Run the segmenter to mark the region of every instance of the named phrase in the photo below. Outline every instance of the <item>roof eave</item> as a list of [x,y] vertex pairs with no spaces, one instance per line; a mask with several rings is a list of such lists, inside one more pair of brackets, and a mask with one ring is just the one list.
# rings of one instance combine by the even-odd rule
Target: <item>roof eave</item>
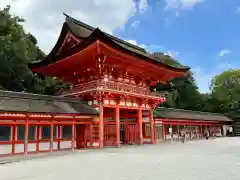
[[[115,48],[119,50],[123,51],[134,56],[136,56],[147,61],[151,61],[151,63],[154,63],[158,65],[161,65],[166,68],[185,73],[191,68],[187,67],[175,67],[171,65],[167,64],[146,55],[134,52],[130,50],[123,47],[115,42],[111,39],[103,32],[98,28],[95,29],[90,36],[73,48],[68,51],[64,53],[64,55],[61,54],[56,56],[57,51],[60,47],[60,41],[64,41],[63,40],[66,35],[69,28],[67,24],[64,24],[65,27],[62,30],[61,34],[62,38],[60,36],[57,43],[54,48],[44,61],[42,61],[38,63],[33,64],[29,64],[29,67],[32,69],[36,68],[53,63],[58,59],[62,59],[75,53],[80,50],[80,49],[85,47],[84,44],[89,44],[94,42],[97,40],[99,40],[107,44],[109,44]],[[55,55],[54,59],[55,61],[53,62],[53,58],[52,60],[53,55]]]

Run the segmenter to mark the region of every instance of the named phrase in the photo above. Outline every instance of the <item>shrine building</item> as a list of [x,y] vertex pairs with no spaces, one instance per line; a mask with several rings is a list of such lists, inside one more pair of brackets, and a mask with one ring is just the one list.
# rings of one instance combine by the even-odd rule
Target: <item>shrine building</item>
[[[125,143],[144,144],[143,126],[148,123],[151,131],[149,139],[150,143],[155,143],[154,134],[154,124],[152,110],[160,103],[165,102],[165,97],[159,96],[155,93],[151,94],[150,87],[155,85],[159,82],[165,83],[174,78],[184,76],[189,69],[188,67],[176,67],[167,64],[146,52],[144,49],[117,38],[104,32],[97,28],[94,28],[79,21],[65,14],[66,19],[63,25],[61,33],[55,46],[45,60],[30,66],[33,72],[60,79],[65,82],[71,83],[73,87],[69,90],[60,92],[57,94],[62,97],[70,97],[85,101],[99,112],[98,122],[99,126],[97,131],[99,138],[99,142],[95,145],[102,149],[105,146],[114,146],[119,147],[121,142]],[[84,126],[82,130],[88,127]],[[90,128],[85,131],[90,131]]]
[[177,139],[180,131],[185,131],[189,133],[189,137],[203,138],[203,131],[216,132],[223,124],[227,124],[232,121],[225,116],[215,114],[177,110],[155,107],[165,101],[165,96],[150,90],[158,83],[165,83],[174,78],[182,77],[188,72],[189,68],[184,66],[167,64],[165,55],[158,57],[151,55],[143,49],[81,22],[65,14],[66,18],[56,44],[44,60],[28,65],[34,73],[55,78],[72,85],[70,89],[60,91],[54,96],[48,96],[32,94],[0,91],[0,155],[26,154],[36,152],[50,152],[62,149],[69,149],[119,147],[123,144],[136,144],[141,145],[147,143],[154,144],[162,140],[171,139]]

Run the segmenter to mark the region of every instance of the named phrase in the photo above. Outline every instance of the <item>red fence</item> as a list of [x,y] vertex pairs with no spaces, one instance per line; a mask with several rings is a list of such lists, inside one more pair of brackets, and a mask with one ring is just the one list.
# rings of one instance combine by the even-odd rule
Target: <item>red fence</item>
[[[2,116],[0,122],[1,131],[0,150],[0,156],[12,155],[19,154],[23,154],[39,152],[46,152],[59,150],[66,149],[72,149],[76,148],[76,127],[80,124],[91,124],[91,117],[77,117],[69,115],[69,116],[64,115],[60,116],[46,115],[34,114],[36,115],[16,114],[11,114]],[[7,130],[5,134],[1,132],[5,127]]]

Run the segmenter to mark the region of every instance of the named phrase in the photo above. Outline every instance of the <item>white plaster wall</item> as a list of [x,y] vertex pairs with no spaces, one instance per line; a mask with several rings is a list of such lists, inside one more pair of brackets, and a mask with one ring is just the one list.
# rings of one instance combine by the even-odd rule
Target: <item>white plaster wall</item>
[[72,142],[73,141],[62,141],[64,142],[60,142],[60,149],[69,148],[71,148]]
[[0,154],[3,155],[1,154],[6,154],[11,153],[12,148],[11,145],[0,145]]
[[[0,145],[0,154],[3,155],[1,154],[6,154],[11,153],[12,150],[12,146],[10,145]],[[72,141],[62,141],[64,142],[60,142],[60,149],[71,148]],[[39,150],[49,150],[50,148],[50,142],[46,142],[42,143],[39,143]],[[15,153],[23,153],[24,151],[24,144],[15,144]],[[28,152],[35,152],[36,150],[36,143],[30,143],[32,144],[28,144]],[[53,145],[53,149],[56,150],[57,150],[57,142],[54,142]],[[76,143],[74,143],[75,148],[76,147]],[[98,145],[97,143],[96,147]]]
[[151,142],[151,139],[147,138],[149,139],[145,138],[142,140],[145,142]]

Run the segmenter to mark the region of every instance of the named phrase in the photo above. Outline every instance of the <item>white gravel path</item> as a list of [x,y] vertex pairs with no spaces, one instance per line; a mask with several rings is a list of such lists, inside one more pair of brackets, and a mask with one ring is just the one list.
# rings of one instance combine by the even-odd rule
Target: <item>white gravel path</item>
[[84,152],[80,152],[59,157],[52,157],[36,159],[1,165],[0,166],[0,180],[240,180],[240,138],[219,138],[221,139],[196,141],[188,142],[184,144],[176,143],[153,145],[148,145],[140,147],[126,147],[118,149],[109,149]]

